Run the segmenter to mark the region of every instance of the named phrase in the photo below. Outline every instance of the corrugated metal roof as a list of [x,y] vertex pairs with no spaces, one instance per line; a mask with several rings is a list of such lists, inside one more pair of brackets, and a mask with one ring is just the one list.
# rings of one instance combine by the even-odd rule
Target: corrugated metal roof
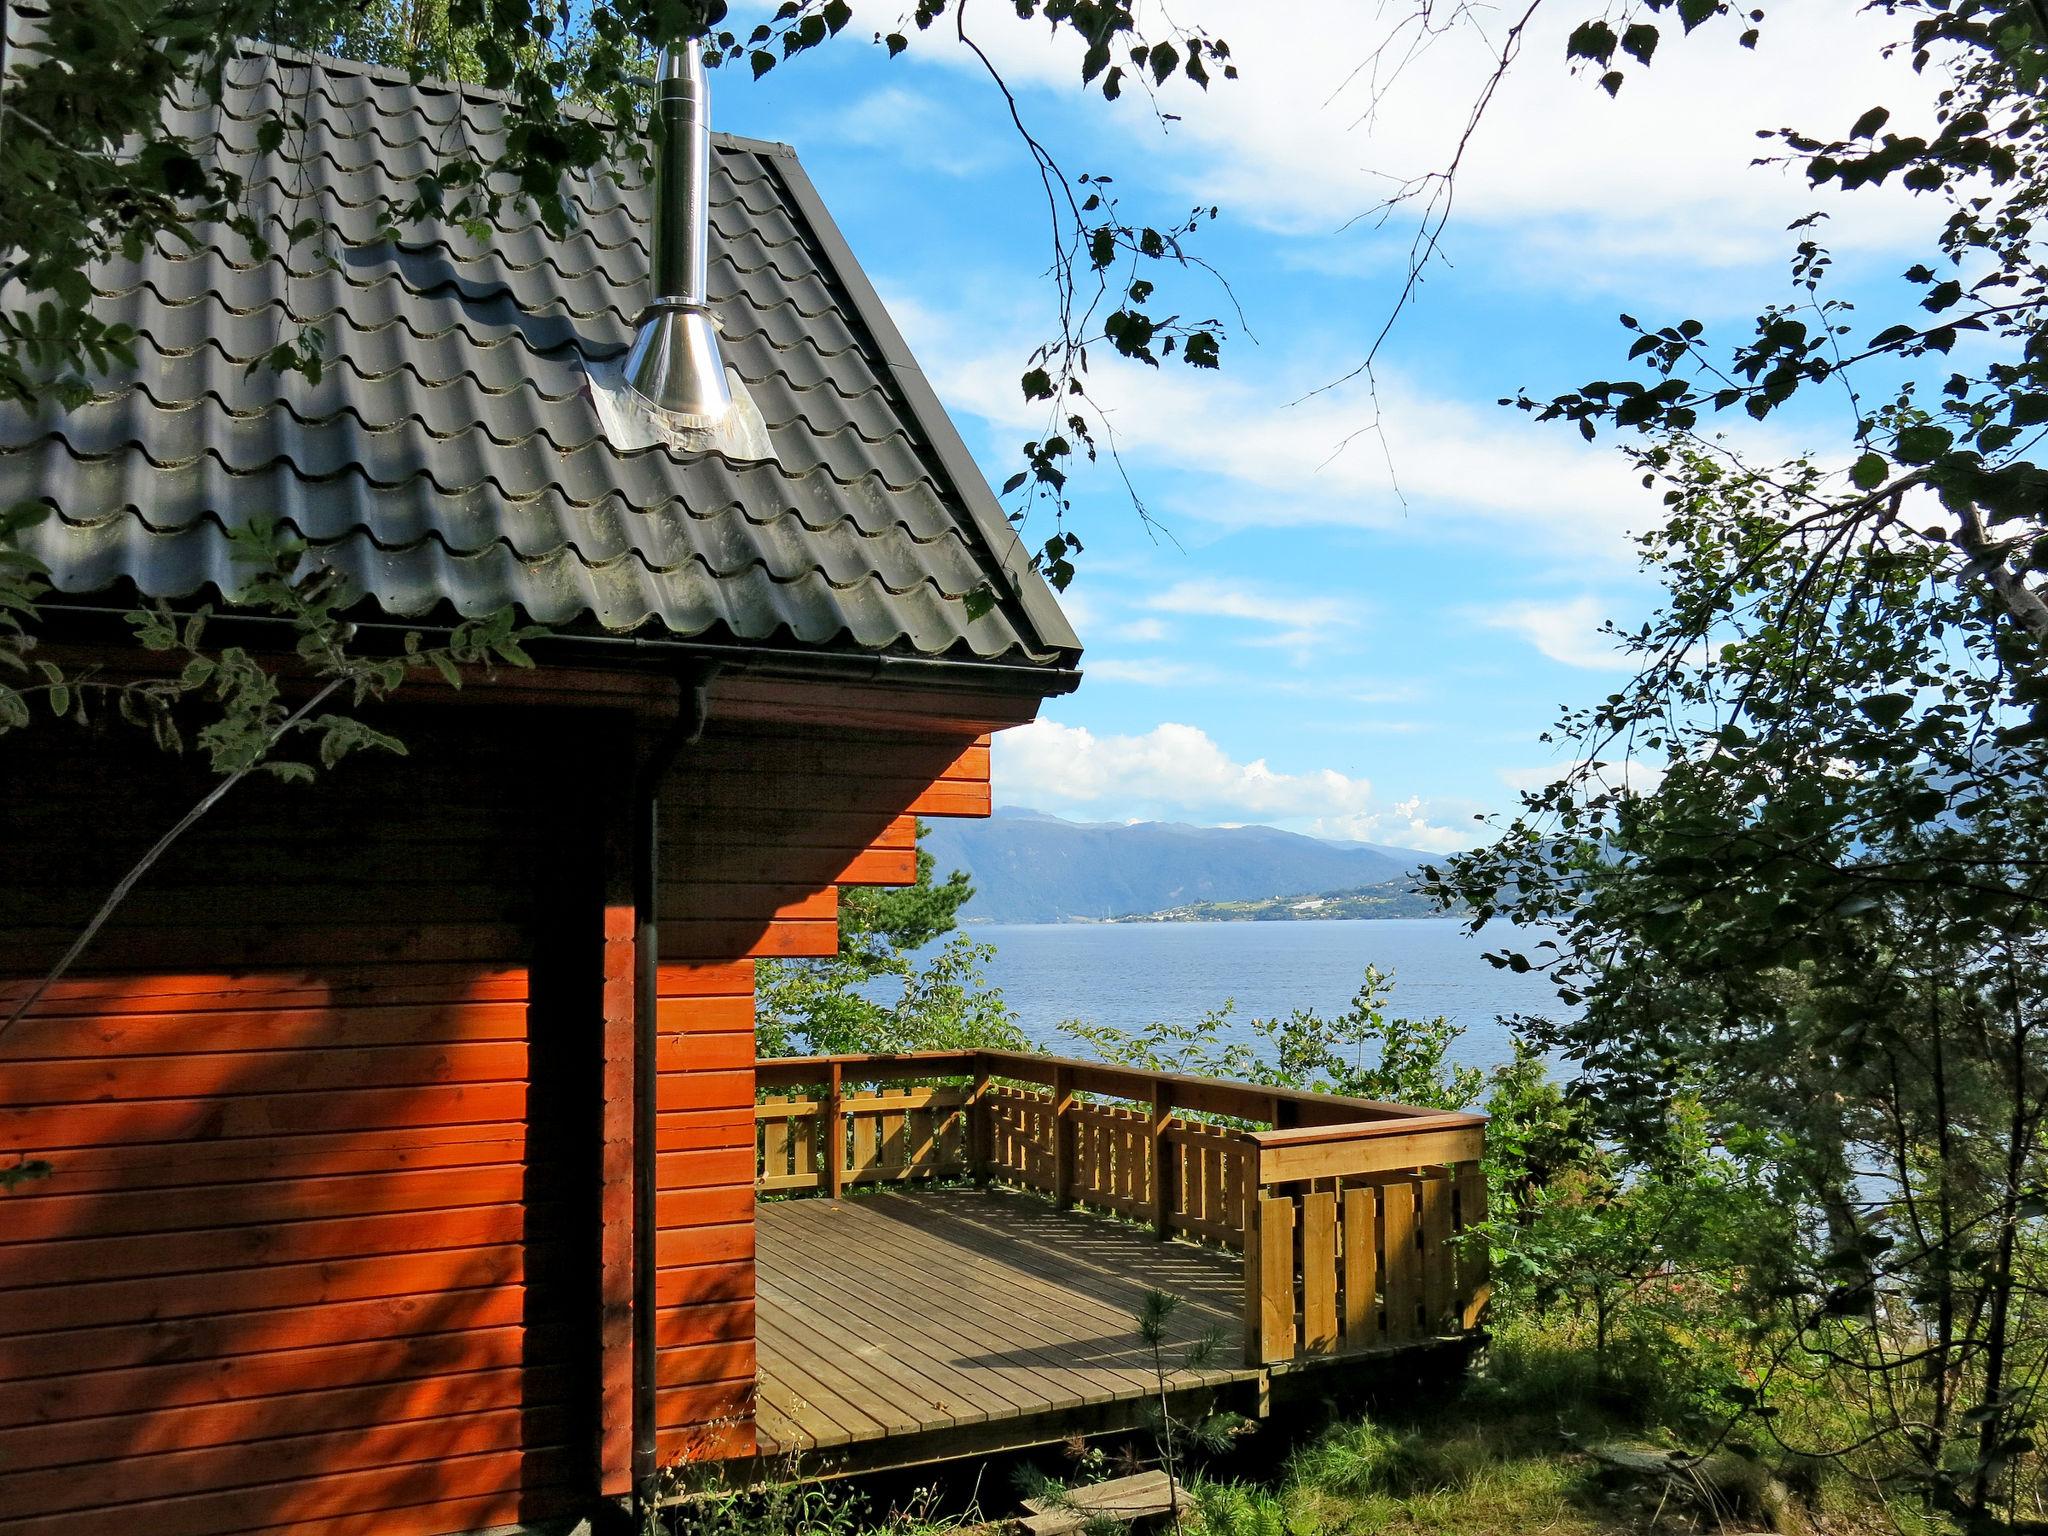
[[[711,293],[730,367],[747,382],[774,447],[772,463],[611,443],[592,400],[585,366],[622,356],[648,290],[647,190],[633,173],[572,184],[582,221],[561,239],[515,210],[480,243],[450,224],[414,225],[379,243],[383,211],[458,141],[490,158],[505,136],[506,106],[488,94],[286,50],[249,49],[232,67],[222,107],[174,107],[171,124],[246,177],[253,211],[282,230],[309,216],[333,228],[334,239],[260,254],[222,226],[196,225],[193,248],[169,241],[91,272],[100,315],[138,330],[137,366],[78,409],[0,407],[0,504],[41,498],[57,510],[24,540],[68,595],[132,584],[149,597],[177,598],[238,585],[225,529],[270,514],[289,522],[388,615],[488,614],[509,602],[549,626],[1048,665],[1072,663],[1080,646],[788,148],[718,136],[713,148]],[[301,324],[323,333],[327,368],[320,382],[247,366]],[[279,151],[258,152],[257,125],[275,111],[306,117]],[[1002,596],[992,611],[970,620],[967,598],[988,583]]]

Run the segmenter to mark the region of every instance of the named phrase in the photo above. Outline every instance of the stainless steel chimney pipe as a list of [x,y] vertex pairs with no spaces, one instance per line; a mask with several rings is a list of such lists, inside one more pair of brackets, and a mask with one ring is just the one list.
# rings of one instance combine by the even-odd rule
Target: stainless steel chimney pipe
[[652,214],[652,295],[622,369],[625,384],[674,426],[699,429],[717,426],[733,408],[714,320],[707,307],[709,138],[709,89],[698,43],[690,40],[660,53],[652,113],[660,119]]

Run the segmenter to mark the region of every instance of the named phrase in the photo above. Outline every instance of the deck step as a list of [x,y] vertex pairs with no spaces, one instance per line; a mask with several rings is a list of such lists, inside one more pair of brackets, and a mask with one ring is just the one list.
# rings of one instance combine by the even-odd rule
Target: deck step
[[1017,1522],[1017,1528],[1034,1536],[1067,1536],[1101,1520],[1123,1523],[1166,1513],[1171,1509],[1171,1488],[1165,1471],[1154,1470],[1073,1489],[1056,1497],[1025,1500],[1025,1507],[1034,1513]]

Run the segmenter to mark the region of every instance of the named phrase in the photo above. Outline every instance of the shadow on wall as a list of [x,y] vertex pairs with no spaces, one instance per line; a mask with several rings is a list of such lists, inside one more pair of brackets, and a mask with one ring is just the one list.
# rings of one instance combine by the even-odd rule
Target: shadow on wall
[[[442,1532],[554,1515],[585,1492],[593,1455],[598,1056],[565,1027],[564,1006],[599,963],[600,872],[569,818],[540,816],[552,769],[514,732],[467,722],[458,752],[419,721],[400,725],[414,756],[350,763],[312,792],[251,781],[140,888],[88,961],[0,1040],[0,1153],[45,1159],[54,1173],[0,1198],[0,1532],[84,1536],[119,1518],[159,1536],[251,1530]],[[8,750],[7,858],[36,875],[0,899],[0,974],[32,975],[195,786],[163,761],[56,727]]]
[[[251,779],[140,886],[81,968],[0,1039],[0,1156],[47,1159],[55,1173],[0,1198],[0,1536],[100,1536],[116,1517],[156,1536],[292,1531],[410,1536],[548,1518],[594,1494],[599,1430],[604,1068],[603,939],[607,821],[625,801],[635,742],[621,716],[470,709],[389,720],[411,755],[351,759],[310,790]],[[836,940],[835,878],[908,879],[915,854],[909,805],[960,751],[959,743],[858,744],[757,730],[700,747],[671,793],[662,1007],[660,1317],[664,1455],[743,1448],[752,1382],[752,953],[828,953]],[[0,858],[31,875],[0,888],[0,1014],[68,941],[138,852],[195,800],[205,781],[118,734],[89,736],[65,725],[22,733],[1,758]]]

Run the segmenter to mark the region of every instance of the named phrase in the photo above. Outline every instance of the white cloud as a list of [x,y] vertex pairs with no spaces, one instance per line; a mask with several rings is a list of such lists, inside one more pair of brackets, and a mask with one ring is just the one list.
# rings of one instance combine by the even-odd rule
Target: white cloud
[[[1829,207],[1837,245],[1887,245],[1927,220],[1898,189],[1818,196],[1796,170],[1752,165],[1771,150],[1755,132],[1790,125],[1815,134],[1842,134],[1864,109],[1882,100],[1910,128],[1935,84],[1914,76],[1905,53],[1885,60],[1880,49],[1899,25],[1852,0],[1811,0],[1770,11],[1757,50],[1742,50],[1731,18],[1684,38],[1667,12],[1654,68],[1636,71],[1615,100],[1566,68],[1564,39],[1578,12],[1541,9],[1460,168],[1451,256],[1490,255],[1573,282],[1606,265],[1679,261],[1696,269],[1783,258],[1785,224],[1818,206]],[[1222,0],[1181,0],[1172,19],[1227,37],[1241,77],[1200,92],[1182,81],[1169,85],[1164,106],[1180,115],[1164,136],[1134,90],[1115,109],[1093,107],[1106,131],[1124,133],[1184,191],[1284,234],[1324,236],[1375,205],[1397,182],[1447,165],[1492,62],[1472,25],[1451,25],[1375,99],[1369,59],[1412,11],[1339,0],[1306,0],[1274,14]],[[1078,49],[1071,36],[1049,41],[1045,29],[988,22],[975,34],[1009,79],[1079,99]],[[980,67],[960,47],[926,35],[913,44],[919,55],[971,70]],[[1353,230],[1361,248],[1406,241],[1410,224],[1396,218],[1384,234]],[[1476,10],[1496,37],[1508,18]]]
[[796,124],[792,135],[803,140],[850,144],[890,154],[906,163],[956,177],[984,176],[1005,160],[985,121],[967,119],[959,111],[925,93],[890,84],[869,92],[852,104],[813,121]]
[[1149,607],[1168,613],[1237,619],[1285,630],[1319,626],[1344,626],[1357,622],[1358,604],[1342,599],[1275,593],[1214,579],[1193,579],[1180,582],[1146,600]]
[[1585,595],[1556,602],[1528,601],[1513,602],[1476,612],[1476,616],[1487,627],[1516,633],[1545,656],[1564,665],[1591,670],[1608,670],[1627,665],[1627,659],[1610,637],[1601,634],[1598,627],[1611,616],[1607,605],[1592,595]]
[[[1332,827],[1399,829],[1402,839],[1428,835],[1438,841],[1412,846],[1454,846],[1442,840],[1455,834],[1430,822],[1419,799],[1388,807],[1378,800],[1369,780],[1326,769],[1294,774],[1276,771],[1265,759],[1237,762],[1199,727],[1165,722],[1142,734],[1104,735],[1042,718],[1028,726],[997,734],[995,775],[1009,801],[1055,809],[1088,809],[1108,818],[1190,816],[1212,822],[1293,822]],[[1389,841],[1395,838],[1345,830],[1319,834]]]
[[1183,580],[1145,600],[1145,606],[1172,614],[1237,621],[1255,626],[1263,632],[1240,636],[1241,643],[1292,650],[1296,662],[1306,661],[1327,645],[1333,633],[1357,624],[1361,605],[1352,599],[1268,591],[1242,582],[1228,582],[1212,578]]
[[1481,840],[1479,827],[1467,819],[1465,826],[1443,826],[1430,821],[1420,797],[1411,797],[1385,810],[1320,819],[1309,828],[1311,835],[1337,840],[1382,843],[1434,853],[1460,851]]
[[[1546,555],[1634,563],[1627,532],[1655,521],[1662,508],[1621,456],[1488,403],[1475,407],[1431,392],[1383,371],[1376,394],[1361,380],[1303,399],[1345,365],[1320,355],[1277,356],[1270,350],[1240,355],[1222,374],[1138,367],[1097,370],[1089,389],[1106,412],[1126,463],[1200,477],[1200,489],[1161,501],[1169,522],[1189,519],[1223,527],[1345,526],[1403,530],[1452,539],[1508,538]],[[913,303],[898,316],[942,399],[1022,438],[1043,428],[1042,412],[1024,401],[1015,383],[1028,329],[978,335]]]

